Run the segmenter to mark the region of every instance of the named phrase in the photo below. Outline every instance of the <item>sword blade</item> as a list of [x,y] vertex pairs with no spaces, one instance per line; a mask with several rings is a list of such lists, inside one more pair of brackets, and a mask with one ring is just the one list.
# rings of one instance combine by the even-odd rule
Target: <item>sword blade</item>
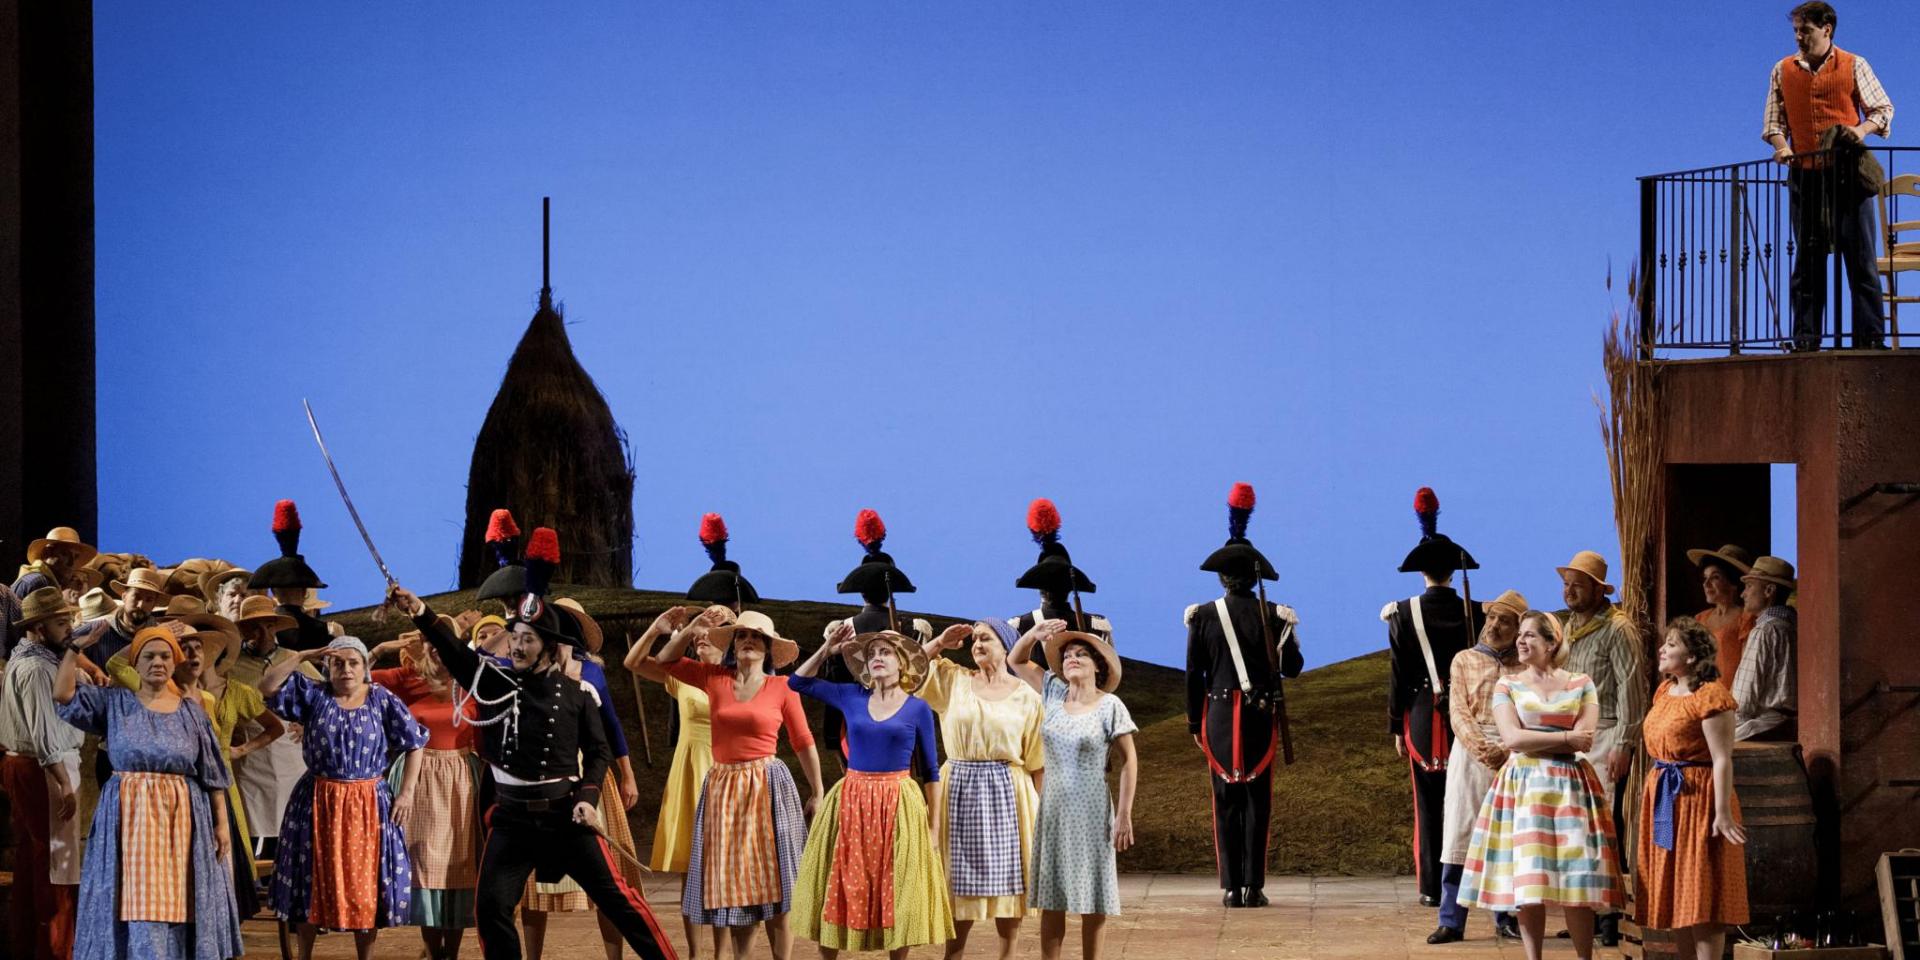
[[391,586],[398,584],[377,549],[348,492],[327,447],[310,404],[303,398],[303,407],[314,437],[338,492],[365,545],[386,581]]

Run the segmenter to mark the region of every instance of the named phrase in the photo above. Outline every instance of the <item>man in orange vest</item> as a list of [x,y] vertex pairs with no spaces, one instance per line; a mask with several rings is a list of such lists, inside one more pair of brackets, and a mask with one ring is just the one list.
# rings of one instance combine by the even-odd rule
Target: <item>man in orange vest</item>
[[1834,164],[1825,157],[1802,156],[1818,150],[1822,133],[1839,126],[1838,144],[1861,144],[1869,133],[1888,137],[1894,107],[1865,59],[1832,45],[1838,15],[1824,0],[1808,0],[1790,11],[1798,52],[1777,62],[1771,72],[1762,136],[1775,149],[1774,160],[1791,166],[1788,176],[1796,246],[1790,289],[1794,318],[1794,349],[1816,350],[1822,331],[1821,317],[1827,297],[1826,252],[1831,246],[1844,262],[1851,294],[1854,348],[1883,348],[1884,308],[1879,278],[1874,267],[1873,198],[1855,196],[1850,161]]

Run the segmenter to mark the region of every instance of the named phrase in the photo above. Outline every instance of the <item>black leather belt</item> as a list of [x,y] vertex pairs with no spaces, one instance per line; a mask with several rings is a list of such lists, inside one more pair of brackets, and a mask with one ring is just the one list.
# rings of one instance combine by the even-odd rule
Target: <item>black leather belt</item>
[[562,781],[549,784],[513,785],[495,782],[495,802],[500,805],[535,813],[572,807],[572,795],[575,784],[571,781]]

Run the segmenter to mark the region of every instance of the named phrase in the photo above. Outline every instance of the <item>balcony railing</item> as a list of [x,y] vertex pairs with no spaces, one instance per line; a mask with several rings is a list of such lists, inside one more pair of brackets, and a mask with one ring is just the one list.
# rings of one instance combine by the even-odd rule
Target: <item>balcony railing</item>
[[[1774,352],[1791,349],[1834,349],[1852,345],[1852,295],[1826,229],[1843,203],[1860,204],[1863,193],[1853,174],[1858,154],[1838,160],[1839,175],[1828,174],[1835,158],[1824,153],[1804,155],[1791,166],[1763,160],[1640,177],[1639,313],[1642,343],[1652,351]],[[1905,294],[1899,292],[1900,271],[1880,272],[1881,258],[1920,259],[1920,196],[1885,189],[1871,204],[1869,273],[1884,293],[1911,298],[1920,291],[1920,272],[1907,272]],[[1825,295],[1807,308],[1821,315],[1810,335],[1796,339],[1792,275],[1797,257],[1816,256],[1827,281]],[[1897,178],[1920,173],[1920,147],[1878,147],[1870,150],[1885,171],[1888,185],[1903,186]],[[1887,345],[1920,344],[1920,302],[1911,303],[1905,330],[1893,325],[1900,304],[1890,296],[1884,306]],[[1811,249],[1802,249],[1803,235],[1816,241]],[[1889,225],[1907,229],[1889,237]]]

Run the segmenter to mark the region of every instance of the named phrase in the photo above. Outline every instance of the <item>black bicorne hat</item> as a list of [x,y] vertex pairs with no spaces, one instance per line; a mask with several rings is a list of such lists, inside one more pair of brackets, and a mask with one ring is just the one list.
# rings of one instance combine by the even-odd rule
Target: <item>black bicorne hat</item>
[[1028,511],[1027,524],[1034,541],[1042,547],[1037,562],[1017,579],[1015,587],[1062,593],[1073,591],[1092,594],[1097,588],[1084,572],[1072,564],[1070,555],[1059,539],[1061,520],[1056,507],[1050,500],[1042,498],[1032,501]]
[[726,558],[728,532],[722,517],[715,512],[703,515],[700,530],[700,540],[713,563],[711,569],[696,580],[686,593],[686,599],[699,602],[714,603],[731,606],[756,603],[761,599],[752,585],[741,573],[739,564]]
[[284,499],[276,502],[272,530],[281,552],[279,557],[259,565],[250,576],[248,582],[248,589],[300,588],[317,589],[327,587],[297,551],[302,526],[294,501]]
[[1437,573],[1449,573],[1463,569],[1470,570],[1479,569],[1479,565],[1464,548],[1436,530],[1439,501],[1431,488],[1423,487],[1416,494],[1414,508],[1421,525],[1422,539],[1407,555],[1398,569],[1402,572]]
[[486,536],[486,544],[497,565],[497,569],[488,575],[477,590],[475,601],[498,600],[515,601],[527,592],[525,568],[519,563],[515,548],[520,531],[509,510],[497,509],[492,512]]
[[1255,495],[1250,483],[1237,483],[1232,486],[1228,499],[1229,513],[1229,537],[1225,544],[1211,553],[1200,566],[1200,570],[1218,573],[1232,573],[1256,571],[1261,579],[1277,581],[1277,572],[1264,555],[1252,545],[1246,534],[1246,527],[1255,503]]
[[557,533],[549,527],[535,528],[528,540],[525,559],[525,591],[511,612],[510,622],[525,623],[550,642],[585,648],[584,637],[578,621],[569,611],[546,601],[552,575],[560,559]]
[[895,594],[915,592],[915,588],[906,574],[897,567],[890,555],[880,550],[886,535],[886,527],[875,510],[862,509],[856,519],[855,536],[866,552],[864,559],[835,588],[841,594],[866,593],[876,589]]

